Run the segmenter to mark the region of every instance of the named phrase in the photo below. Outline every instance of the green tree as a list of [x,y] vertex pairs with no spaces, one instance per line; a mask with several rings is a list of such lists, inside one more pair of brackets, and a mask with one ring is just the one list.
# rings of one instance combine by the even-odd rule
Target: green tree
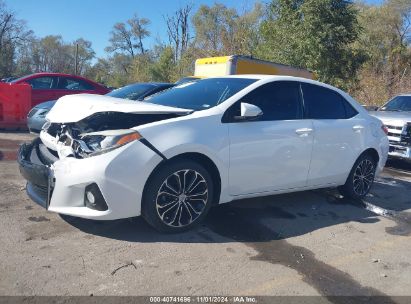
[[217,3],[212,6],[202,5],[200,7],[193,17],[192,20],[195,30],[195,43],[198,49],[202,50],[204,55],[220,55],[229,49],[231,49],[232,44],[230,42],[234,35],[235,29],[234,25],[235,21],[238,17],[237,12],[233,9],[228,8],[222,4]]
[[221,55],[230,55],[234,54],[253,55],[256,47],[260,41],[259,30],[263,15],[263,6],[258,2],[251,10],[244,10],[241,14],[235,9],[229,8],[222,4],[217,3],[212,6],[202,5],[194,15],[192,19],[194,25],[195,33],[194,47],[199,51],[198,57]]
[[162,51],[157,61],[151,66],[150,71],[151,77],[153,81],[157,81],[172,82],[176,81],[177,76],[176,75],[176,65],[174,59],[174,52],[172,47],[166,46]]
[[84,73],[85,69],[87,69],[91,62],[95,56],[95,53],[92,47],[92,43],[82,38],[75,40],[71,45],[72,60],[71,64],[75,67],[75,63],[76,47],[78,46],[77,62],[78,66],[77,73],[81,75]]
[[76,45],[78,45],[78,73],[83,75],[90,66],[95,54],[90,41],[80,38],[70,43],[65,42],[60,35],[51,35],[41,38],[32,38],[28,40],[20,47],[18,55],[16,59],[16,72],[21,75],[37,72],[52,72],[75,73],[75,65]]
[[96,62],[85,69],[84,76],[90,79],[93,79],[98,82],[107,85],[112,85],[111,83],[112,73],[113,75],[112,65],[109,59],[103,58],[98,58]]
[[54,72],[73,73],[74,69],[71,63],[72,61],[71,46],[65,43],[60,35],[50,35],[40,39],[33,39],[31,47],[33,71],[36,72]]
[[135,57],[132,64],[131,71],[130,81],[133,82],[147,82],[152,81],[152,78],[150,70],[153,63],[153,58],[152,60],[151,51],[149,54],[148,52]]
[[114,56],[110,58],[110,62],[112,69],[111,78],[109,84],[114,87],[120,87],[125,85],[129,83],[130,74],[132,69],[132,58],[129,56],[122,54],[114,54]]
[[360,31],[360,27],[357,19],[358,13],[351,1],[345,0],[274,0],[269,6],[268,18],[262,24],[261,30],[263,41],[258,53],[262,57],[282,63],[308,68],[318,75],[319,80],[333,84],[346,89],[355,77],[357,71],[365,59],[360,50],[356,50],[352,45],[357,39]]
[[256,50],[258,46],[261,42],[260,30],[264,15],[264,7],[261,3],[257,2],[251,10],[245,10],[242,14],[241,13],[236,21],[236,29],[234,35],[234,41],[233,43],[235,46],[233,50],[233,54],[237,54],[248,55],[252,56],[256,54]]
[[363,66],[359,73],[359,82],[352,92],[355,96],[363,102],[369,104],[381,104],[394,95],[399,93],[406,92],[411,90],[411,50],[410,46],[411,38],[411,2],[404,0],[389,0],[379,6],[367,5],[359,5],[360,16],[359,21],[362,28],[364,29],[358,40],[357,47],[363,50],[367,54],[368,60]]

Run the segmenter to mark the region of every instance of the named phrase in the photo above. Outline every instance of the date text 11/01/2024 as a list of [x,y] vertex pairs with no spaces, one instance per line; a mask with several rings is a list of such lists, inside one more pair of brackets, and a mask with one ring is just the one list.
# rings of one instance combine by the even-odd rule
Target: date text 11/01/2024
[[255,297],[243,296],[234,296],[230,297],[224,296],[197,296],[193,297],[189,296],[180,296],[182,297],[174,296],[164,296],[162,297],[158,296],[149,298],[150,303],[257,303],[257,299]]

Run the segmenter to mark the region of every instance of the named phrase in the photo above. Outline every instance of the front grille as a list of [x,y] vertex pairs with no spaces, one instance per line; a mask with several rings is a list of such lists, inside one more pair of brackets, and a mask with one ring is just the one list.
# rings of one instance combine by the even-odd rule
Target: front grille
[[386,125],[386,126],[388,130],[388,134],[387,134],[390,144],[405,146],[407,146],[411,145],[411,124],[408,123],[407,125],[401,126]]
[[404,126],[400,126],[386,125],[388,131],[387,135],[390,141],[393,142],[397,143],[401,142],[401,135],[403,127]]
[[389,129],[396,130],[400,130],[400,132],[403,128],[403,126],[397,126],[387,125],[385,126]]
[[391,133],[393,132],[388,132],[388,134],[387,135],[392,137],[396,137],[400,138],[401,136],[401,134]]

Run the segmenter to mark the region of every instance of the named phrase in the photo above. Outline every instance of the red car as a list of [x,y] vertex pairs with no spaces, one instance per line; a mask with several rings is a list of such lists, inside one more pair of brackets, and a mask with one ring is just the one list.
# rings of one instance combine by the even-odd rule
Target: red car
[[24,83],[29,84],[32,88],[31,106],[33,107],[38,104],[45,101],[54,100],[66,95],[82,93],[98,94],[102,95],[112,91],[103,85],[102,85],[82,77],[73,75],[56,73],[37,73],[16,79],[10,82],[13,84],[22,84]]
[[30,109],[40,103],[46,101],[55,100],[66,95],[84,93],[104,95],[112,90],[102,85],[82,77],[73,75],[56,73],[37,73],[16,79],[6,83],[0,83],[0,128],[14,128],[25,127],[27,114]]

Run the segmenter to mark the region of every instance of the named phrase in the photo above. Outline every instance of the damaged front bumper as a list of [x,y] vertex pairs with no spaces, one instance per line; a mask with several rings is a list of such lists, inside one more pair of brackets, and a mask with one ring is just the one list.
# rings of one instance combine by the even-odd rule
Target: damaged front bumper
[[[26,189],[29,197],[34,201],[49,211],[77,217],[99,220],[111,220],[139,216],[141,212],[141,205],[142,195],[145,183],[152,171],[163,160],[160,156],[139,141],[122,146],[112,151],[96,156],[81,159],[69,156],[51,161],[44,156],[44,142],[38,137],[33,142],[21,145],[18,155],[18,161],[21,174],[27,181]],[[103,203],[93,205],[93,201]]]
[[38,138],[30,143],[25,143],[20,146],[17,160],[19,164],[20,173],[27,180],[26,191],[29,197],[35,202],[45,208],[48,209],[54,184],[52,172],[49,167],[41,162],[38,156],[38,146],[40,139]]
[[27,179],[27,191],[30,198],[52,212],[90,219],[107,220],[131,217],[140,215],[142,195],[146,181],[157,165],[163,160],[164,156],[147,142],[147,141],[134,127],[190,114],[192,110],[182,109],[151,104],[126,101],[120,101],[116,98],[91,95],[74,95],[61,98],[47,115],[47,121],[43,126],[40,137],[29,144],[24,144],[19,151],[19,162],[21,174]]

